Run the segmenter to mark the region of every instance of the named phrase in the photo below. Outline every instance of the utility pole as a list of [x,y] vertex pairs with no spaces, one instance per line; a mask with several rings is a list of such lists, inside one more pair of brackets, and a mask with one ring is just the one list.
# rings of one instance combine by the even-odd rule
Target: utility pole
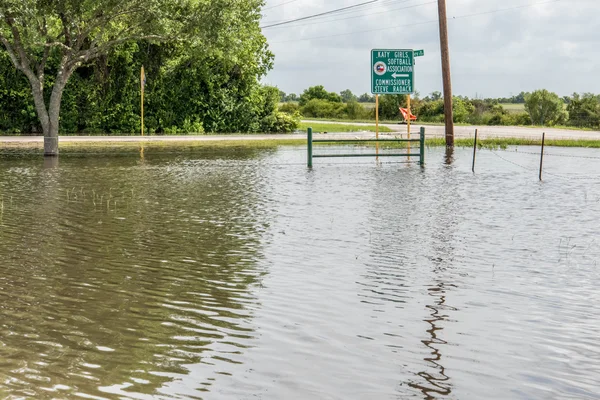
[[441,54],[443,81],[445,119],[445,128],[446,147],[454,147],[454,134],[453,111],[452,105],[453,105],[449,51],[446,6],[446,0],[438,0],[439,23]]

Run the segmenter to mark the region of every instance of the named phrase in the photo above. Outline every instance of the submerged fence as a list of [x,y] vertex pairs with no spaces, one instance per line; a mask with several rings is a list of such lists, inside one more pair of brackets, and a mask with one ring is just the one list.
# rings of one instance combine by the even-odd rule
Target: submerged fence
[[[421,127],[418,139],[362,139],[358,138],[352,139],[314,139],[312,127],[307,129],[307,164],[309,168],[313,168],[313,158],[338,158],[361,157],[419,157],[419,165],[423,166],[425,158],[425,128]],[[410,153],[410,146],[408,153],[379,153],[378,148],[376,153],[332,154],[314,154],[314,144],[360,144],[363,143],[375,143],[377,146],[382,143],[406,143],[410,145],[410,143],[419,143],[419,153]]]

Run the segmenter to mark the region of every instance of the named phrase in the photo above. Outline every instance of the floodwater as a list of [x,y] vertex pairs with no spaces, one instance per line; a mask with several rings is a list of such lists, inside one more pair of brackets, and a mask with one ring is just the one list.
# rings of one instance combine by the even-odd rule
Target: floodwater
[[443,149],[429,149],[426,168],[382,158],[381,165],[366,159],[317,159],[311,172],[305,166],[305,151],[297,147],[275,150],[136,157],[61,158],[53,168],[39,158],[0,160],[0,398],[17,399],[508,399],[599,399],[600,391],[600,152],[591,150],[550,149],[545,161],[545,180],[539,183],[537,148],[479,153],[476,174],[472,174],[470,149],[445,154]]

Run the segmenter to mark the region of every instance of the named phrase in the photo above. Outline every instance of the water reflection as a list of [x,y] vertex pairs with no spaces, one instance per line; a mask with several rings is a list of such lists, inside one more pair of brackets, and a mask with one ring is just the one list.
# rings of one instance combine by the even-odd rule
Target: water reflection
[[[430,300],[426,306],[429,314],[423,321],[427,324],[427,337],[420,342],[429,350],[429,354],[423,358],[428,368],[416,373],[423,381],[409,381],[409,386],[420,391],[426,400],[434,399],[438,396],[449,396],[452,392],[452,383],[444,364],[443,356],[443,350],[448,344],[443,335],[444,327],[450,320],[449,312],[458,310],[447,304],[447,298],[451,291],[457,289],[457,285],[453,283],[455,279],[455,246],[457,241],[456,234],[460,217],[456,210],[460,200],[459,185],[455,182],[456,176],[452,169],[445,168],[440,174],[437,186],[439,190],[435,203],[431,205],[434,210],[430,217],[429,223],[434,226],[428,246],[428,258],[432,266],[431,283],[427,284],[427,293]],[[454,148],[446,148],[444,162],[447,167],[451,166],[454,161]]]
[[444,163],[449,166],[453,164],[454,162],[454,154],[455,150],[454,147],[446,147],[445,152]]
[[217,376],[237,361],[255,333],[251,318],[258,305],[252,289],[264,271],[256,266],[261,257],[261,239],[267,225],[266,198],[258,202],[262,184],[259,176],[250,170],[227,174],[197,162],[160,161],[151,163],[146,156],[146,164],[139,166],[133,158],[99,161],[62,159],[61,167],[42,171],[18,162],[3,165],[0,174],[2,195],[14,197],[12,206],[4,208],[0,228],[0,254],[4,257],[0,285],[0,372],[5,378],[0,384],[0,393],[15,397],[25,396],[42,397],[53,391],[58,398],[82,393],[89,396],[157,394],[189,373],[191,364],[214,365],[210,374],[195,377],[195,384],[176,396],[188,397],[198,390],[206,390]]
[[44,169],[48,169],[57,168],[59,165],[59,157],[55,156],[53,157],[43,157],[43,167]]

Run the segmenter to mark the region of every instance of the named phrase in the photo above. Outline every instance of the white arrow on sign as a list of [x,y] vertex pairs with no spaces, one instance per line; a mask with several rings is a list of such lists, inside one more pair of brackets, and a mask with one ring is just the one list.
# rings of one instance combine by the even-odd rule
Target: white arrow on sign
[[393,73],[392,76],[394,78],[407,78],[410,76],[407,74],[401,74]]

